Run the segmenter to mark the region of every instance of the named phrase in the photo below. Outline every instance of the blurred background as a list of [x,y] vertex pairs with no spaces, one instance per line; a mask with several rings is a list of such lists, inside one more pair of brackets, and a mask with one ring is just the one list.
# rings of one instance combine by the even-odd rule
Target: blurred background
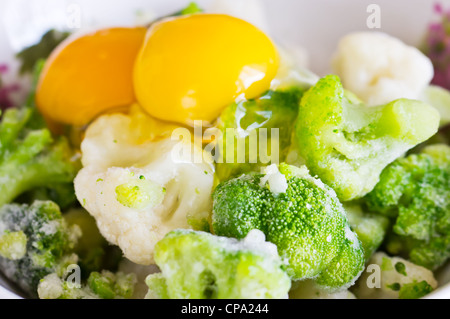
[[[400,38],[408,44],[418,44],[427,24],[433,17],[433,5],[438,2],[445,7],[450,8],[450,0],[431,1],[427,0],[341,0],[337,1],[317,0],[196,0],[198,4],[210,11],[225,12],[240,16],[258,25],[280,42],[301,47],[307,50],[311,69],[320,74],[327,73],[329,59],[340,37],[351,31],[360,30],[367,30],[367,20],[370,14],[366,11],[370,4],[378,4],[381,14],[381,30]],[[155,17],[175,12],[191,1],[187,0],[32,0],[0,0],[0,62],[4,62],[16,52],[38,41],[47,30],[53,28],[60,30],[81,31],[96,27],[116,25],[129,25],[149,21]]]

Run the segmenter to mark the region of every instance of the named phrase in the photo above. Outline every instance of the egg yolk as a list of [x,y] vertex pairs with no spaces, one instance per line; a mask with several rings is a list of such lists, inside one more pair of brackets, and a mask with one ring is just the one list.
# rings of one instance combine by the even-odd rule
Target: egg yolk
[[87,124],[97,116],[108,110],[127,106],[136,101],[132,79],[135,60],[144,40],[147,29],[142,27],[135,28],[112,28],[100,30],[74,39],[68,39],[59,46],[48,59],[39,80],[36,92],[36,104],[45,117],[50,122],[54,122],[80,126]]
[[277,50],[270,38],[252,24],[231,16],[218,14],[196,14],[190,16],[166,19],[153,25],[148,31],[143,45],[136,60],[134,72],[134,86],[137,99],[146,112],[159,119],[191,125],[195,119],[211,122],[219,116],[222,109],[240,97],[250,99],[258,96],[269,89],[271,80],[276,76],[279,61]]

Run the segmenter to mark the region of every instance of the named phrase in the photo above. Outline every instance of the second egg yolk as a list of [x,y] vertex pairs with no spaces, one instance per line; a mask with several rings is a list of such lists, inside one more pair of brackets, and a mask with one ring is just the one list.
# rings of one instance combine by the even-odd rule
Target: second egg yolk
[[278,55],[276,47],[269,37],[250,23],[227,15],[213,14],[196,14],[190,16],[167,19],[154,24],[147,33],[146,38],[137,58],[134,69],[134,88],[138,102],[150,115],[163,120],[192,125],[195,120],[211,122],[220,115],[222,109],[240,97],[250,99],[258,96],[268,90],[278,68]]

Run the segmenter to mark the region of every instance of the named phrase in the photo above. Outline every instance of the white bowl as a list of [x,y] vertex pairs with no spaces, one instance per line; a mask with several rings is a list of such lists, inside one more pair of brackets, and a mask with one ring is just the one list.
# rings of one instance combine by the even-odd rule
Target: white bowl
[[[252,22],[268,33],[277,41],[292,49],[297,55],[311,70],[320,75],[330,72],[330,60],[339,39],[344,35],[352,31],[369,31],[367,21],[371,13],[367,11],[373,0],[234,0],[196,0],[198,4],[213,11],[233,14]],[[50,28],[67,29],[78,32],[94,27],[121,25],[132,25],[150,18],[175,12],[187,4],[189,0],[81,0],[75,2],[67,0],[0,0],[0,64],[7,63],[12,66],[11,72],[3,79],[8,83],[16,80],[15,73],[18,64],[14,60],[14,52],[38,41],[41,35]],[[380,10],[380,31],[388,33],[401,39],[408,44],[415,45],[419,44],[427,25],[433,18],[433,2],[420,0],[376,0]],[[425,298],[450,298],[450,268],[450,264],[436,275],[441,287]],[[6,282],[0,276],[0,298],[20,298],[20,292]],[[445,7],[450,8],[450,0],[439,0]],[[20,94],[16,100],[22,100]],[[230,4],[224,6],[225,1]],[[27,79],[21,81],[26,84]],[[261,9],[259,2],[263,4]]]

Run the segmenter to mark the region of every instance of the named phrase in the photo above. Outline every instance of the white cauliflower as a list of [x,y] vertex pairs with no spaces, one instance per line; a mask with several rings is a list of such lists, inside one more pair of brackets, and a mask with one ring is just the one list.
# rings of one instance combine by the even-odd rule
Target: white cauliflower
[[353,290],[354,294],[361,299],[403,299],[420,298],[437,288],[437,282],[434,277],[433,272],[425,268],[414,264],[400,257],[390,257],[382,252],[376,252],[369,261],[366,269],[358,280]]
[[427,87],[434,75],[433,67],[431,61],[415,47],[408,46],[398,39],[380,32],[359,32],[349,34],[340,40],[339,44],[332,63],[334,71],[341,79],[345,88],[351,91],[369,105],[376,105],[385,104],[399,98],[419,99],[423,91]]
[[[81,146],[83,167],[74,181],[77,198],[86,210],[95,218],[101,234],[110,242],[119,246],[127,258],[136,263],[146,265],[152,264],[154,245],[169,231],[180,228],[205,228],[212,208],[211,194],[213,183],[213,166],[201,149],[197,148],[189,141],[183,141],[184,150],[192,151],[188,156],[180,157],[180,142],[167,137],[156,141],[149,141],[143,138],[143,132],[152,131],[153,127],[143,125],[142,115],[135,111],[133,115],[115,114],[102,116],[89,126]],[[200,163],[192,160],[195,153]]]

